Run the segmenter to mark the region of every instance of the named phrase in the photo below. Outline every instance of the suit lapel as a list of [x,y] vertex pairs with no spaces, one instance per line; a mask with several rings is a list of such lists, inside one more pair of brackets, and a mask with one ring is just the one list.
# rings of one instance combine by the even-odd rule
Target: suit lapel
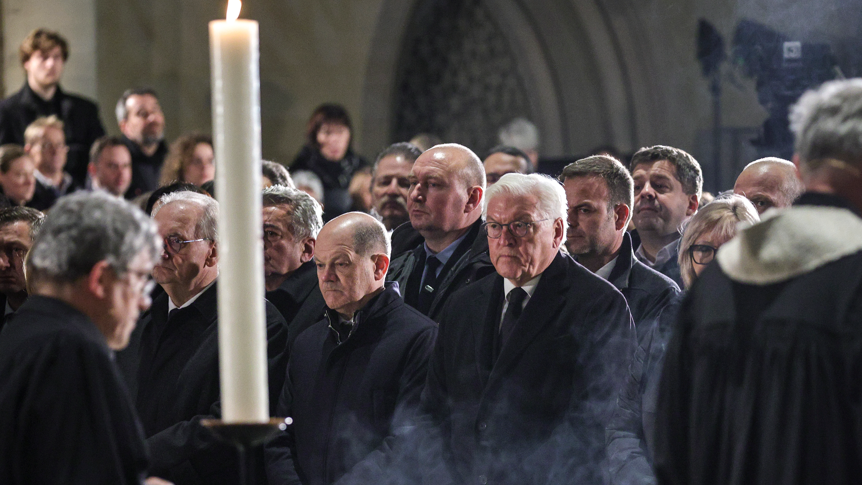
[[506,374],[509,368],[515,365],[523,352],[541,332],[546,331],[559,316],[562,307],[565,303],[565,299],[561,295],[565,294],[569,284],[566,270],[568,256],[559,253],[543,274],[533,295],[529,300],[511,335],[499,355],[491,373],[491,381]]
[[489,284],[484,286],[479,301],[486,301],[487,303],[484,313],[484,318],[476,318],[470,324],[476,352],[476,368],[483,386],[487,385],[494,364],[495,354],[494,350],[495,334],[498,330],[499,320],[503,295],[503,277],[495,276]]

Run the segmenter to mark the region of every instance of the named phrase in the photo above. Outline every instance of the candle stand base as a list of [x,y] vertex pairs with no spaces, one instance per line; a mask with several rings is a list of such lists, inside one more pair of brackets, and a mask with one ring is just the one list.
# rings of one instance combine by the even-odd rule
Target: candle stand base
[[218,438],[233,445],[237,450],[239,465],[239,485],[254,485],[255,481],[254,466],[255,461],[252,449],[264,443],[278,432],[286,429],[285,418],[271,418],[268,422],[256,423],[226,423],[217,419],[201,419],[201,424],[208,429]]

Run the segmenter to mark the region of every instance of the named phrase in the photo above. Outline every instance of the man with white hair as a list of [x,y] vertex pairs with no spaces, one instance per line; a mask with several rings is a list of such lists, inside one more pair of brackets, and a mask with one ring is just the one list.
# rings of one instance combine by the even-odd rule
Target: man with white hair
[[407,204],[411,224],[403,224],[392,234],[393,246],[409,249],[393,259],[388,279],[398,283],[405,302],[435,320],[443,309],[447,298],[456,290],[469,284],[493,271],[488,256],[487,239],[481,235],[482,202],[486,179],[481,160],[468,148],[455,144],[442,144],[425,151],[415,161],[409,175],[410,185]]
[[749,199],[760,214],[771,208],[781,208],[788,207],[804,192],[804,187],[796,172],[796,168],[792,162],[780,158],[766,157],[754,161],[748,164],[739,175],[732,191]]
[[496,272],[453,294],[441,316],[437,340],[423,397],[423,409],[442,437],[442,456],[453,483],[602,483],[605,427],[634,350],[634,329],[624,297],[609,283],[584,268],[560,250],[566,238],[566,195],[559,183],[544,175],[505,174],[489,191],[484,223],[492,263]]
[[824,83],[817,90],[807,91],[790,111],[791,129],[795,136],[794,160],[807,190],[792,207],[765,215],[760,223],[744,229],[718,250],[715,263],[706,268],[689,294],[667,350],[657,408],[655,466],[661,484],[858,483],[862,445],[859,440],[862,411],[859,406],[862,352],[862,169],[862,78]]
[[[219,251],[217,225],[219,205],[214,198],[194,192],[180,191],[164,195],[154,207],[153,216],[165,246],[152,272],[153,278],[165,291],[153,300],[152,308],[140,320],[134,343],[121,357],[143,427],[152,457],[152,470],[176,483],[198,484],[236,483],[238,467],[233,448],[217,441],[200,423],[201,419],[219,415],[219,388],[217,286]],[[271,416],[283,383],[287,356],[286,349],[287,329],[286,322],[271,303],[266,302]]]
[[394,285],[385,285],[385,276],[389,265],[390,243],[388,232],[383,224],[368,214],[352,212],[335,218],[325,225],[318,238],[314,257],[320,287],[326,303],[326,316],[298,336],[292,351],[283,393],[279,403],[278,416],[292,416],[293,424],[269,445],[267,451],[267,474],[270,485],[299,483],[317,485],[353,481],[350,474],[375,468],[385,440],[410,428],[417,410],[436,333],[436,324],[403,302]]
[[140,485],[147,466],[147,451],[132,402],[113,362],[113,352],[125,347],[140,312],[150,306],[149,274],[160,249],[155,224],[130,203],[97,193],[77,193],[64,198],[52,209],[31,249],[28,261],[30,296],[18,309],[17,316],[5,327],[0,342],[0,452],[0,483],[12,485],[29,483],[50,484],[104,484]]

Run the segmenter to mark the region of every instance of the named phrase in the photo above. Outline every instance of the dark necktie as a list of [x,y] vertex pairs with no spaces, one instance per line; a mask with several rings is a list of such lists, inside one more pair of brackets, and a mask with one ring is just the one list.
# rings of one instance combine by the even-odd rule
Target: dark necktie
[[426,261],[426,267],[425,276],[420,289],[417,305],[417,310],[426,315],[428,314],[432,301],[433,301],[438,284],[437,270],[441,263],[435,256],[429,256]]
[[507,296],[508,302],[508,306],[502,321],[500,333],[500,349],[502,349],[505,345],[523,311],[523,304],[527,295],[526,291],[519,287],[514,287]]

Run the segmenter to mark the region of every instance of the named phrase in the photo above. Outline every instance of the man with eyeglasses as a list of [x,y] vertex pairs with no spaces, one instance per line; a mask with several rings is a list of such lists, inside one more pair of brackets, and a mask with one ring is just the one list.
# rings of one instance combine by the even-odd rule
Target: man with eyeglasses
[[19,47],[19,59],[27,77],[23,88],[0,103],[0,144],[14,143],[25,145],[25,129],[39,117],[57,116],[63,124],[62,130],[65,136],[65,144],[68,148],[68,165],[66,170],[73,176],[75,186],[84,186],[89,149],[94,141],[105,134],[99,115],[98,106],[90,100],[63,91],[59,85],[69,54],[69,47],[66,39],[56,32],[42,28],[31,31]]
[[27,263],[29,283],[32,293],[3,331],[0,341],[0,450],[0,483],[11,485],[30,483],[48,484],[105,484],[140,485],[147,468],[148,454],[132,402],[116,368],[113,353],[125,347],[140,312],[150,306],[147,281],[160,247],[155,224],[141,211],[127,202],[96,193],[77,193],[64,198],[55,205],[32,246]]
[[157,93],[152,88],[132,88],[125,91],[116,104],[115,113],[122,137],[131,155],[132,163],[132,179],[125,198],[134,198],[146,192],[155,190],[158,186],[159,174],[168,150],[164,137],[165,117],[160,105]]
[[[634,351],[634,329],[624,297],[610,284],[582,267],[560,250],[566,238],[566,196],[559,183],[544,175],[506,174],[488,190],[485,224],[490,256],[496,272],[453,294],[441,316],[438,336],[423,397],[423,407],[431,427],[429,436],[441,435],[443,468],[423,471],[433,479],[458,483],[603,483],[604,430]],[[443,469],[448,476],[434,477]]]
[[40,211],[26,207],[12,207],[0,210],[0,306],[5,307],[2,320],[0,320],[0,331],[28,297],[25,274],[23,265],[25,257],[37,235],[44,219],[44,215]]
[[860,393],[862,348],[862,119],[862,78],[828,82],[803,94],[790,111],[790,127],[795,139],[794,160],[807,191],[789,208],[766,212],[760,222],[740,230],[735,237],[721,246],[688,294],[666,352],[658,405],[655,464],[660,483],[671,484],[858,484],[862,451]]
[[289,324],[288,346],[292,343],[301,332],[319,320],[323,315],[325,303],[320,290],[313,260],[317,236],[323,226],[321,206],[313,197],[300,190],[282,185],[275,185],[263,190],[262,210],[264,245],[264,279],[267,299],[273,303]]
[[407,204],[411,224],[402,224],[392,235],[393,258],[387,279],[398,283],[405,302],[436,321],[451,293],[490,273],[493,269],[488,259],[487,239],[480,234],[483,193],[485,189],[485,174],[480,159],[468,148],[455,144],[442,144],[429,149],[416,159],[409,174],[410,186]]
[[72,176],[64,170],[67,161],[68,147],[65,142],[64,124],[56,115],[38,118],[25,129],[25,150],[33,160],[36,167],[34,174],[36,178],[36,185],[33,198],[30,202],[31,206],[42,211],[51,207],[56,201],[60,197],[76,190],[78,186],[74,183]]
[[[176,483],[199,484],[235,483],[238,472],[234,449],[219,442],[199,424],[201,418],[218,416],[220,410],[218,344],[217,285],[219,252],[217,227],[218,202],[209,196],[188,191],[165,194],[154,207],[153,216],[164,242],[164,248],[152,272],[154,279],[165,291],[154,299],[151,310],[142,316],[131,346],[120,356],[142,424],[152,458],[152,471]],[[287,331],[286,322],[271,303],[266,302],[271,414],[284,381],[287,355],[286,349]]]

